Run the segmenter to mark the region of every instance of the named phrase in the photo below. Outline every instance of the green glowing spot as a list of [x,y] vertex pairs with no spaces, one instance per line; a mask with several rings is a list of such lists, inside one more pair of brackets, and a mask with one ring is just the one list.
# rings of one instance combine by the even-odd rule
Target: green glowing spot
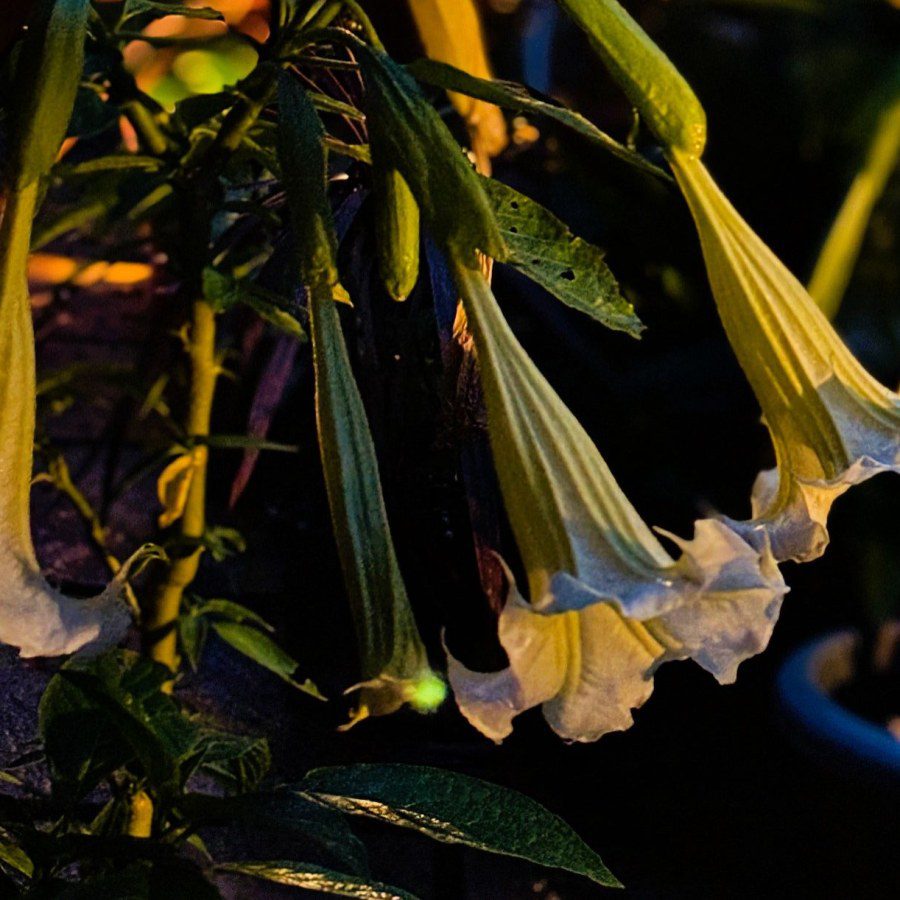
[[447,687],[444,681],[434,673],[429,673],[410,685],[408,702],[417,712],[428,713],[436,711],[447,697]]

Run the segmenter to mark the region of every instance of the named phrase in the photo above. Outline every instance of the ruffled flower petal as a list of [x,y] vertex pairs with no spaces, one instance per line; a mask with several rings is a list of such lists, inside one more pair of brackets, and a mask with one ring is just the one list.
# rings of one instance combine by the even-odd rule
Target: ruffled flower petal
[[852,355],[803,286],[794,277],[732,207],[699,159],[673,149],[669,155],[675,175],[687,200],[698,229],[713,293],[729,340],[761,406],[775,449],[777,470],[762,473],[754,486],[752,522],[731,524],[750,541],[756,540],[763,525],[776,559],[811,560],[823,553],[828,541],[826,522],[832,502],[852,485],[883,471],[900,471],[900,397],[873,379]]
[[694,538],[688,542],[670,536],[682,553],[675,562],[623,494],[593,443],[516,341],[481,273],[459,266],[455,274],[478,350],[494,456],[503,495],[528,579],[530,603],[521,598],[510,577],[509,599],[499,618],[499,637],[509,659],[508,669],[493,673],[475,673],[451,657],[449,677],[462,713],[487,736],[499,741],[510,732],[515,715],[539,704],[552,727],[566,740],[589,741],[632,724],[631,711],[651,696],[653,671],[664,660],[691,657],[723,681],[733,680],[739,662],[761,650],[768,640],[786,589],[764,534],[753,533],[753,546],[721,520],[696,522]]

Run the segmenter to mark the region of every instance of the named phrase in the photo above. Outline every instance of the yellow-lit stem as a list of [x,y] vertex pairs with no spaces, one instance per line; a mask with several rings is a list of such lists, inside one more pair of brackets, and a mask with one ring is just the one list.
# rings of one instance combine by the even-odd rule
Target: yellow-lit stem
[[808,286],[809,293],[830,320],[836,315],[853,272],[873,210],[883,193],[900,155],[900,100],[896,100],[881,117],[862,169],[856,175],[822,248]]
[[[215,312],[206,301],[198,300],[193,303],[191,328],[188,347],[191,363],[191,387],[186,429],[189,436],[196,439],[208,436],[218,367],[215,351]],[[150,657],[176,671],[178,662],[175,623],[180,611],[184,591],[193,582],[198,570],[202,547],[198,546],[191,553],[175,560],[157,593],[146,623]],[[194,470],[183,515],[180,521],[181,538],[188,544],[196,544],[202,539],[206,525],[206,502],[207,452],[204,446]]]
[[152,833],[153,811],[154,811],[153,802],[149,795],[144,791],[139,791],[131,797],[127,833],[130,837],[139,838],[150,838]]

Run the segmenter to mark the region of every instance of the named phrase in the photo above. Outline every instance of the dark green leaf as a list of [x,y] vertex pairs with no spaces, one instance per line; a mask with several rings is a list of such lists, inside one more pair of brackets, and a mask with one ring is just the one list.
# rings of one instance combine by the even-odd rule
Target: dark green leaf
[[57,174],[66,177],[74,177],[88,175],[94,175],[100,172],[129,170],[150,171],[157,171],[163,166],[162,162],[154,157],[123,153],[97,157],[81,162],[73,164],[63,164],[57,167]]
[[326,192],[327,161],[323,143],[325,132],[317,113],[306,92],[292,75],[282,72],[278,84],[278,100],[279,116],[277,142],[278,156],[292,220],[301,284],[310,288],[323,285],[333,289],[339,282],[336,262],[337,242]]
[[169,674],[165,668],[128,651],[117,651],[89,660],[71,659],[51,681],[42,698],[39,710],[39,725],[54,778],[64,790],[80,795],[121,766],[135,762],[154,786],[164,785],[177,777],[179,760],[190,752],[198,737],[198,730],[180,711],[172,698],[159,690]]
[[39,0],[18,59],[10,94],[13,99],[9,112],[10,156],[8,173],[16,189],[20,189],[50,171],[66,133],[82,73],[90,0]]
[[267,635],[255,628],[233,622],[212,622],[212,627],[220,637],[235,649],[295,687],[319,699],[324,699],[312,682],[308,679],[301,684],[292,678],[299,664]]
[[208,123],[234,104],[236,100],[235,95],[227,90],[210,94],[200,94],[188,97],[178,102],[175,108],[174,118],[188,135],[197,127]]
[[573,235],[566,225],[538,203],[496,180],[484,178],[483,183],[494,207],[496,217],[509,249],[509,255],[505,262],[522,272],[565,303],[609,327],[638,337],[643,327],[632,306],[620,293],[615,277],[606,264],[600,249]]
[[223,526],[208,526],[205,532],[202,541],[203,546],[208,550],[215,561],[220,562],[232,556],[242,553],[246,550],[246,542],[243,536],[238,530]]
[[487,851],[526,859],[541,865],[569,870],[609,887],[621,886],[599,858],[566,823],[531,799],[512,790],[459,774],[429,767],[396,765],[359,765],[318,769],[309,773],[297,787],[302,792],[344,812],[362,815],[416,830],[443,842],[463,844]]
[[211,267],[205,267],[202,274],[204,296],[217,310],[224,311],[239,303],[249,306],[264,319],[285,333],[298,340],[306,342],[307,338],[306,332],[296,318],[281,306],[286,303],[285,299],[256,285],[247,279],[238,279],[223,273]]
[[514,82],[480,79],[445,63],[427,59],[420,59],[406,67],[418,80],[429,85],[455,91],[508,109],[525,111],[553,119],[592,141],[627,163],[667,181],[672,181],[670,176],[635,152],[604,133],[586,118],[549,98],[538,95],[524,86]]
[[119,23],[120,28],[126,27],[131,30],[139,30],[143,28],[153,20],[169,15],[175,15],[189,18],[224,21],[223,13],[208,7],[194,7],[175,2],[165,2],[165,0],[126,0]]
[[179,806],[193,823],[202,826],[229,825],[241,825],[255,832],[270,832],[297,845],[295,852],[305,853],[308,846],[324,850],[336,863],[356,875],[368,875],[368,866],[365,847],[348,827],[346,817],[335,811],[300,796],[292,791],[280,789],[264,793],[244,793],[237,796],[224,798],[194,794],[189,794]]
[[257,613],[238,603],[224,599],[210,599],[202,602],[191,611],[197,616],[218,616],[234,622],[240,623],[250,621],[268,632],[274,632],[274,628]]
[[271,763],[271,757],[268,742],[263,738],[213,731],[204,731],[196,748],[197,756],[193,763],[194,767],[210,775],[221,785],[228,790],[238,794],[254,790],[268,771]]
[[178,622],[178,634],[181,653],[187,658],[192,670],[197,671],[203,651],[208,631],[208,622],[193,610],[180,616]]
[[218,871],[235,873],[294,887],[318,891],[328,894],[359,898],[363,900],[417,900],[414,896],[406,891],[364,878],[305,863],[281,860],[263,862],[249,861],[222,863],[216,867]]
[[14,842],[4,830],[0,829],[0,862],[30,879],[34,871],[34,864],[26,852]]
[[245,435],[217,435],[204,436],[202,442],[211,447],[230,449],[251,449],[272,451],[288,453],[297,453],[299,449],[298,445],[285,444]]
[[437,112],[423,95],[414,79],[384,53],[359,42],[354,48],[365,76],[367,90],[365,102],[373,163],[378,168],[398,170],[410,187],[436,240],[450,252],[473,266],[475,250],[480,250],[496,259],[503,260],[507,251],[487,197],[469,161]]

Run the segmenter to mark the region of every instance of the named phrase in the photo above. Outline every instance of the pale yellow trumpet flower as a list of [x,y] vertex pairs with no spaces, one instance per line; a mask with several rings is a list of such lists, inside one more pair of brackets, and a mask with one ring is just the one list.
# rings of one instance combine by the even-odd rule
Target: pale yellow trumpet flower
[[510,733],[515,715],[539,704],[552,727],[565,739],[591,742],[607,732],[630,727],[633,710],[651,696],[653,670],[665,660],[690,657],[725,683],[734,680],[739,662],[763,650],[769,640],[786,588],[760,529],[754,548],[720,520],[697,521],[693,540],[672,539],[682,552],[677,562],[670,556],[625,497],[593,443],[532,362],[510,330],[482,273],[459,265],[455,274],[475,340],[485,393],[491,443],[504,500],[528,580],[530,602],[522,598],[509,574],[510,593],[499,621],[499,637],[510,663],[501,673],[475,673],[451,657],[448,675],[460,709],[474,726],[496,741]]
[[697,157],[672,149],[668,157],[697,225],[711,285],[726,333],[762,408],[775,448],[777,468],[760,473],[752,492],[752,521],[732,524],[751,540],[763,524],[777,559],[812,560],[823,553],[828,541],[826,522],[832,502],[852,485],[883,471],[900,471],[900,397],[872,378],[850,352],[806,290],[738,214]]

